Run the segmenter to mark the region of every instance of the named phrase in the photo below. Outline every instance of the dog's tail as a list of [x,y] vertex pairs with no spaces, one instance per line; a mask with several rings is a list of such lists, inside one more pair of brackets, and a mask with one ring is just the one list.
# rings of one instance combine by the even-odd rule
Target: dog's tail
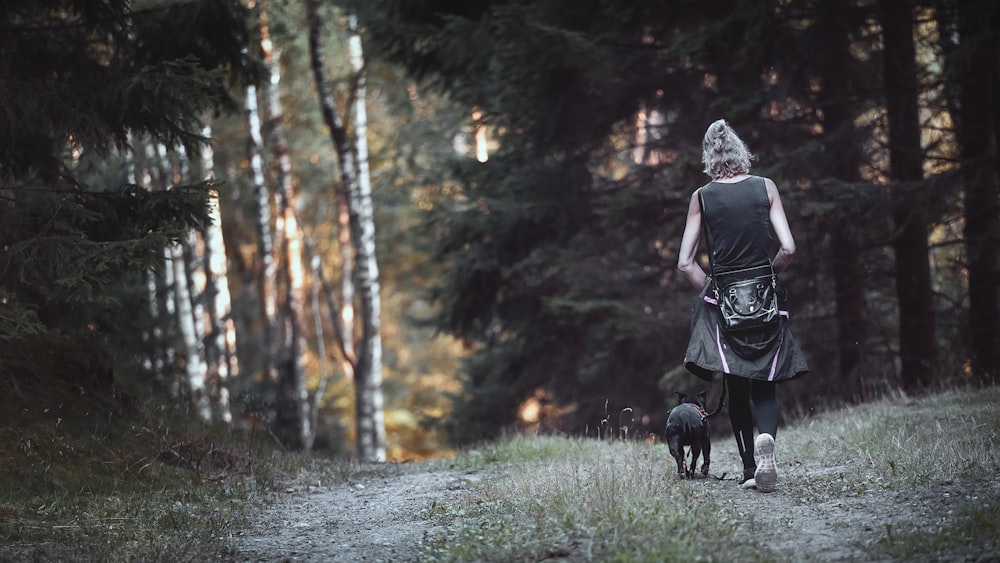
[[726,381],[725,374],[716,371],[713,375],[713,381],[706,394],[706,411],[713,399],[713,395],[718,394],[718,397],[715,409],[705,415],[706,419],[712,417],[719,413],[723,407],[728,393],[728,388]]

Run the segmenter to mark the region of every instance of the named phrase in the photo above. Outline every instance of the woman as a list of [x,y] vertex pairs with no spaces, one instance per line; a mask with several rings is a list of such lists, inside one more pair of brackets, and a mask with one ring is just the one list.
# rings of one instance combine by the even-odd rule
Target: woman
[[[766,268],[769,260],[776,275],[788,267],[795,253],[795,245],[775,183],[767,178],[749,175],[751,155],[744,143],[723,119],[708,126],[703,142],[704,172],[713,180],[692,194],[679,254],[678,267],[700,293],[693,304],[691,337],[684,362],[688,370],[703,379],[711,382],[713,373],[723,372],[730,399],[730,419],[743,464],[742,487],[768,492],[773,490],[778,477],[774,457],[774,437],[777,431],[779,412],[775,391],[776,384],[806,374],[809,368],[788,327],[784,292],[778,287],[779,316],[776,325],[743,333],[725,333],[712,281],[696,260],[703,226],[707,229],[711,270],[717,273],[732,272],[758,266]],[[774,258],[770,260],[773,230],[780,246]],[[753,431],[755,418],[759,434],[755,443]]]

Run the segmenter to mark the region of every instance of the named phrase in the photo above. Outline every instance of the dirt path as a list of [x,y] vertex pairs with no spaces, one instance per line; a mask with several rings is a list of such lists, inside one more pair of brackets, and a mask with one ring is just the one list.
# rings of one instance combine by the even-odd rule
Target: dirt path
[[[877,488],[866,490],[866,484],[852,482],[848,472],[846,467],[800,466],[782,469],[778,490],[769,494],[741,490],[722,501],[745,521],[752,522],[753,530],[768,538],[769,546],[792,561],[816,560],[825,561],[868,561],[872,557],[865,548],[891,539],[892,535],[934,531],[953,518],[960,504],[985,494],[995,496],[1000,493],[996,482],[985,481],[974,487],[947,482],[929,485],[906,491],[889,491]],[[810,483],[824,477],[842,480],[842,494],[833,495],[828,492],[818,492]],[[990,552],[976,553],[973,545],[970,553],[956,554],[958,560],[979,560]]]
[[[735,525],[744,526],[749,522],[752,532],[766,535],[770,547],[788,561],[861,561],[870,558],[865,547],[897,534],[940,529],[961,503],[984,496],[996,498],[1000,493],[1000,483],[988,479],[976,484],[939,483],[905,491],[888,491],[871,483],[852,482],[850,466],[826,467],[815,464],[783,465],[778,489],[770,494],[738,489],[733,480],[708,479],[684,482],[682,486],[692,487],[726,508]],[[463,500],[476,482],[490,477],[490,473],[467,473],[451,471],[429,473],[402,470],[379,476],[369,476],[329,487],[315,487],[286,493],[283,499],[258,517],[257,525],[236,537],[237,561],[412,561],[418,557],[422,544],[446,530],[426,513],[431,506]],[[961,560],[987,560],[991,551],[977,552],[974,546],[969,553],[955,554]],[[720,457],[736,453],[720,451]]]
[[385,475],[367,476],[331,486],[311,486],[285,493],[285,497],[258,517],[257,524],[236,537],[237,561],[252,561],[395,562],[412,560],[416,557],[422,544],[441,530],[426,514],[426,509],[435,503],[456,502],[470,485],[480,478],[475,474],[452,471],[438,472],[389,472]]

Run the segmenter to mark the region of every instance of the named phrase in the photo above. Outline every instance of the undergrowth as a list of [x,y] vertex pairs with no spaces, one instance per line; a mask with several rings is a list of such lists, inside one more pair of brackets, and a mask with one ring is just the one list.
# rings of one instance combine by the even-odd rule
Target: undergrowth
[[285,479],[275,464],[259,461],[270,457],[264,443],[251,444],[246,433],[198,425],[184,410],[153,402],[131,405],[127,412],[89,396],[66,397],[65,401],[34,403],[12,393],[4,410],[0,412],[0,473],[5,479],[0,495],[0,560],[161,561],[195,561],[215,559],[226,550],[230,536],[245,523],[248,513]]

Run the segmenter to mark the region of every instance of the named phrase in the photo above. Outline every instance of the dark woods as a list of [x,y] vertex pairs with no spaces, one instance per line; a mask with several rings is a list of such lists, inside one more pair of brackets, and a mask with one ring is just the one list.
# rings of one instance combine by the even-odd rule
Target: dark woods
[[[234,309],[210,319],[195,342],[211,372],[226,364],[234,380],[211,379],[187,398],[218,423],[243,415],[285,419],[291,447],[310,447],[318,431],[351,434],[319,419],[328,364],[360,369],[350,336],[374,332],[331,321],[357,301],[351,294],[329,313],[292,291],[290,239],[268,223],[268,212],[299,221],[316,265],[303,288],[322,280],[327,296],[352,281],[350,235],[360,238],[357,210],[342,213],[347,243],[334,226],[361,166],[356,138],[330,151],[328,135],[354,135],[360,125],[351,109],[368,73],[375,219],[383,299],[388,409],[416,412],[447,394],[455,401],[448,414],[428,418],[460,442],[494,435],[528,422],[577,434],[618,425],[627,408],[630,431],[659,432],[674,391],[694,391],[700,383],[682,369],[693,292],[674,267],[689,195],[706,181],[700,162],[700,139],[710,121],[727,118],[757,156],[753,171],[777,181],[799,250],[783,281],[792,299],[792,323],[814,372],[782,389],[787,413],[958,384],[995,384],[1000,367],[997,300],[1000,275],[997,138],[1000,127],[1000,9],[990,0],[493,1],[375,0],[369,2],[48,0],[0,3],[0,386],[36,399],[55,380],[113,397],[122,376],[170,388],[157,363],[181,371],[200,358],[157,355],[187,329],[159,305],[178,285],[168,281],[164,251],[179,242],[212,239],[206,201],[221,191]],[[310,61],[306,8],[327,18],[322,42],[332,44],[347,10],[356,10],[365,47],[365,65],[334,72],[325,86],[321,56]],[[436,330],[462,342],[461,390],[446,389],[429,376],[450,363],[411,355]],[[336,128],[324,126],[312,72],[328,106],[344,114]],[[454,149],[459,133],[483,140],[482,159]],[[181,277],[198,268],[194,243],[175,257]],[[229,324],[239,327],[239,351],[214,344]],[[247,407],[222,405],[223,391],[243,394]],[[207,306],[216,292],[210,285],[187,306]],[[286,71],[274,97],[263,76]],[[286,289],[276,313],[261,297]],[[358,431],[377,436],[380,412]],[[265,278],[272,261],[289,276]],[[212,183],[206,136],[217,159]],[[273,38],[282,58],[261,47]]]
[[996,91],[998,12],[993,2],[887,1],[573,2],[378,2],[369,19],[371,40],[386,55],[467,107],[483,108],[481,122],[498,141],[487,163],[460,161],[451,170],[463,187],[463,197],[443,202],[435,214],[435,255],[444,276],[437,293],[443,327],[472,344],[466,394],[455,416],[456,433],[469,439],[516,422],[518,404],[543,396],[556,427],[575,432],[602,419],[606,402],[652,416],[664,410],[664,394],[697,385],[678,367],[685,348],[691,291],[674,269],[687,198],[706,178],[700,171],[700,140],[707,124],[721,116],[729,120],[757,155],[755,172],[773,177],[782,191],[800,252],[784,280],[792,297],[793,321],[814,372],[783,390],[786,404],[794,410],[868,399],[896,391],[919,392],[957,383],[994,383],[997,376],[998,169],[995,154],[1000,97]]

